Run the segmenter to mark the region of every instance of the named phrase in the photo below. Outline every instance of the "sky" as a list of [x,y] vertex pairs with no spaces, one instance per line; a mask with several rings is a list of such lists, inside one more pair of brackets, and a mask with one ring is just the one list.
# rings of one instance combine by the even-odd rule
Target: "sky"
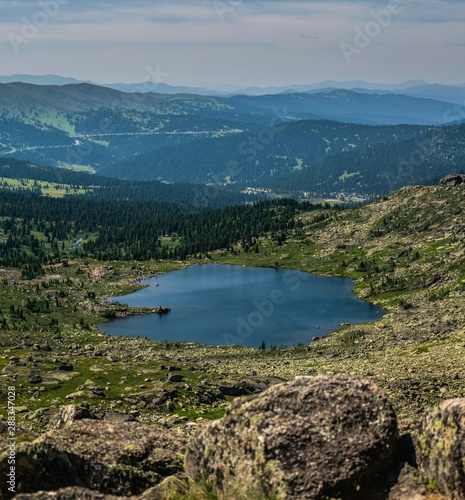
[[358,80],[393,83],[412,79],[441,83],[465,83],[465,2],[461,0],[328,0],[324,1],[238,0],[180,0],[164,1],[142,0],[78,0],[0,1],[0,74],[57,74],[100,83],[134,83],[148,80],[176,85],[227,85],[267,87],[314,83],[325,80]]

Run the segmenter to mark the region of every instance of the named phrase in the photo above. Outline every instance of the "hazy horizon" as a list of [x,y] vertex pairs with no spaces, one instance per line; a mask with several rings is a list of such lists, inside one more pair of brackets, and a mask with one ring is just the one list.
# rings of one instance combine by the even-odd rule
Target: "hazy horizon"
[[[329,83],[338,83],[342,84],[357,83],[365,83],[374,86],[401,86],[413,83],[433,85],[465,86],[465,81],[440,84],[438,82],[418,80],[412,78],[404,81],[373,81],[351,80],[343,80],[335,81],[331,80],[296,82],[290,82],[286,84],[277,86],[273,85],[259,86],[249,85],[243,86],[232,83],[216,84],[209,82],[200,82],[190,81],[175,83],[161,82],[165,84],[182,87],[195,87],[214,90],[229,89],[263,88],[272,88],[310,86]],[[74,75],[58,74],[29,74],[17,73],[15,74],[0,74],[0,78],[10,78],[15,76],[22,77],[44,78],[53,77],[75,80],[79,82],[84,82],[93,83],[97,85],[130,84],[138,85],[144,83],[144,80],[138,81],[109,81],[87,80]]]
[[150,80],[174,85],[260,87],[308,84],[329,80],[341,81],[356,80],[384,83],[396,83],[408,80],[423,80],[434,83],[459,84],[465,81],[462,69],[465,40],[465,5],[457,0],[362,0],[302,1],[178,0],[154,3],[147,0],[136,0],[130,4],[118,0],[111,3],[104,1],[43,0],[38,2],[24,1],[0,1],[2,16],[0,23],[2,74],[70,75],[74,78],[99,83],[132,83]]

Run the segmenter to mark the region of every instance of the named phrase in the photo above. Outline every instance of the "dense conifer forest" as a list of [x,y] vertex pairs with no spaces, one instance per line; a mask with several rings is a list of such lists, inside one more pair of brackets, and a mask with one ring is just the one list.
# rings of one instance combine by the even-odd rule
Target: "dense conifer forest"
[[223,208],[207,208],[188,206],[165,202],[91,199],[80,196],[57,198],[42,196],[35,193],[0,191],[0,266],[21,268],[23,277],[31,277],[42,272],[42,265],[75,256],[94,258],[104,261],[116,260],[185,259],[189,256],[204,255],[216,249],[232,249],[232,245],[240,243],[245,252],[258,251],[257,239],[269,232],[277,242],[283,241],[288,230],[299,230],[299,222],[294,219],[298,210],[311,211],[323,206],[289,200],[266,201]]
[[[87,197],[112,200],[163,201],[189,205],[195,205],[209,207],[223,207],[246,202],[258,201],[258,195],[247,195],[229,189],[198,184],[178,183],[172,184],[155,180],[149,181],[134,181],[102,176],[83,172],[37,165],[11,158],[0,158],[0,178],[9,179],[28,179],[61,185],[73,189],[81,188],[83,195]],[[7,187],[8,181],[5,180],[3,188]],[[21,192],[21,185],[14,189]]]

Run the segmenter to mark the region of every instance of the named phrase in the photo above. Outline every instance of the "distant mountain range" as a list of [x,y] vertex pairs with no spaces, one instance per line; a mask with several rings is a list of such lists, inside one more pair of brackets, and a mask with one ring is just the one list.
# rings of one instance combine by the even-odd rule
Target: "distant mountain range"
[[[275,121],[278,115],[281,121],[301,119],[328,119],[355,123],[378,124],[408,124],[441,125],[465,116],[465,107],[453,107],[445,102],[397,94],[365,93],[339,89],[330,89],[319,92],[273,94],[260,96],[245,96],[237,95],[229,97],[205,96],[190,94],[169,95],[150,93],[126,93],[105,87],[85,83],[59,86],[35,85],[19,83],[0,84],[0,108],[3,118],[15,119],[19,117],[26,123],[33,121],[40,129],[44,125],[67,131],[78,128],[83,121],[83,114],[105,109],[118,113],[131,111],[176,117],[170,120],[189,115],[204,118],[225,120],[231,122],[252,122],[258,125]],[[154,122],[148,125],[127,123],[129,128],[121,132],[145,132],[154,131]],[[84,126],[80,133],[90,133]],[[450,113],[452,107],[455,111],[455,116]]]
[[[258,96],[205,96],[185,93],[176,95],[126,92],[87,83],[56,85],[37,85],[29,83],[0,83],[0,156],[16,158],[46,165],[90,169],[104,175],[139,180],[154,180],[225,184],[242,190],[247,187],[270,188],[283,193],[307,191],[323,195],[348,189],[369,195],[380,194],[400,187],[405,183],[424,182],[450,170],[462,170],[465,162],[464,126],[465,106],[438,100],[382,91],[336,89],[296,91]],[[443,87],[417,85],[406,89],[419,94],[423,91],[442,93]],[[399,166],[414,157],[414,168],[399,175]],[[465,89],[452,87],[459,92]]]
[[408,184],[436,182],[444,175],[453,171],[463,171],[465,163],[465,125],[456,125],[445,127],[432,127],[405,125],[379,126],[348,124],[326,121],[308,121],[304,120],[287,124],[278,128],[267,146],[259,141],[262,130],[245,132],[220,138],[201,139],[173,147],[166,146],[148,151],[103,168],[100,172],[104,175],[136,179],[147,179],[162,178],[173,181],[234,184],[268,189],[297,196],[304,191],[325,196],[335,192],[357,193],[370,196],[384,194]]
[[78,80],[74,78],[70,77],[64,77],[56,75],[36,75],[14,74],[15,75],[4,76],[0,76],[0,83],[24,83],[38,85],[65,85],[83,83],[94,83],[92,82]]
[[70,77],[64,77],[56,75],[44,75],[38,76],[17,74],[9,76],[0,76],[0,83],[24,83],[37,85],[54,86],[52,85],[61,86],[73,84],[87,83],[97,86],[109,88],[127,93],[145,93],[174,94],[192,94],[210,96],[223,95],[221,96],[231,95],[230,91],[219,90],[188,86],[173,86],[162,82],[158,83],[149,80],[144,82],[131,84],[123,83],[98,84],[94,82],[78,80]]
[[40,85],[65,85],[83,83],[88,83],[105,87],[127,93],[147,93],[151,92],[162,94],[193,94],[207,96],[220,96],[243,95],[257,96],[273,94],[314,92],[331,89],[335,90],[340,89],[351,90],[361,93],[371,93],[375,92],[403,94],[415,97],[427,98],[461,105],[465,105],[465,83],[453,85],[431,84],[422,80],[410,80],[399,84],[372,83],[361,81],[335,81],[331,80],[305,85],[235,88],[231,86],[227,89],[214,86],[210,87],[196,86],[175,86],[162,82],[157,83],[149,80],[144,82],[131,84],[125,83],[119,83],[97,84],[93,82],[55,75],[42,75],[38,76],[17,74],[9,76],[0,76],[0,83],[12,83],[16,82]]

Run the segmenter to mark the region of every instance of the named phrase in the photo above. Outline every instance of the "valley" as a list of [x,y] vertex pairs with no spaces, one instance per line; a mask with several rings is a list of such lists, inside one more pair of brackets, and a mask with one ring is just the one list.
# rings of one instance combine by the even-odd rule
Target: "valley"
[[8,83],[0,85],[0,132],[1,154],[45,165],[86,169],[102,175],[133,180],[158,180],[166,182],[190,182],[228,187],[237,192],[249,189],[269,189],[272,196],[302,198],[311,192],[311,198],[334,198],[333,193],[352,193],[369,200],[408,184],[438,182],[438,178],[463,165],[464,107],[456,104],[404,95],[365,92],[341,89],[324,89],[307,93],[289,93],[257,96],[236,95],[226,97],[182,94],[128,93],[88,84],[54,86]]
[[[14,387],[18,448],[33,469],[42,460],[35,451],[56,431],[64,436],[90,419],[99,428],[153,430],[187,435],[234,411],[240,396],[256,396],[289,380],[301,385],[318,376],[367,378],[384,392],[397,417],[402,453],[411,453],[409,442],[424,412],[444,401],[464,397],[463,361],[465,350],[465,176],[459,175],[440,180],[446,174],[465,171],[465,123],[447,118],[461,116],[465,109],[456,103],[462,92],[415,86],[408,96],[390,92],[323,89],[256,95],[137,94],[79,82],[60,86],[0,83],[0,405],[5,408]],[[211,499],[206,487],[172,471],[166,498]],[[417,474],[417,486],[435,494],[440,490]],[[435,91],[448,96],[449,102],[418,97]],[[167,440],[161,448],[166,451],[175,442]],[[71,446],[89,448],[78,439]],[[169,455],[167,470],[176,462]]]
[[[137,412],[143,421],[175,421],[188,417],[219,415],[228,404],[229,397],[203,396],[226,384],[246,384],[251,387],[260,380],[290,379],[297,375],[332,373],[352,373],[372,377],[386,390],[405,426],[426,408],[445,398],[458,396],[464,389],[461,371],[463,355],[463,300],[465,272],[463,261],[463,227],[459,214],[463,208],[463,187],[454,188],[434,187],[406,188],[366,207],[349,210],[322,209],[294,213],[293,220],[302,222],[302,226],[285,230],[278,241],[266,232],[257,239],[258,253],[240,243],[178,262],[160,260],[107,262],[76,256],[44,266],[44,274],[31,278],[5,274],[2,290],[2,384],[21,383],[18,405],[22,408],[20,424],[31,429],[42,429],[58,405],[89,400],[93,406],[126,412]],[[98,331],[97,325],[105,319],[152,311],[105,302],[107,297],[128,293],[138,288],[137,280],[195,263],[212,261],[252,266],[274,266],[354,279],[358,296],[386,309],[389,313],[375,324],[345,325],[335,333],[306,345],[260,350],[237,346],[208,347],[203,345],[148,341],[142,338],[109,337]],[[190,389],[176,388],[176,395],[163,397],[159,406],[151,408],[143,400],[144,387],[158,381],[160,396],[166,393],[164,365],[182,366],[181,373]],[[66,364],[73,368],[65,377],[53,378],[57,367]]]

